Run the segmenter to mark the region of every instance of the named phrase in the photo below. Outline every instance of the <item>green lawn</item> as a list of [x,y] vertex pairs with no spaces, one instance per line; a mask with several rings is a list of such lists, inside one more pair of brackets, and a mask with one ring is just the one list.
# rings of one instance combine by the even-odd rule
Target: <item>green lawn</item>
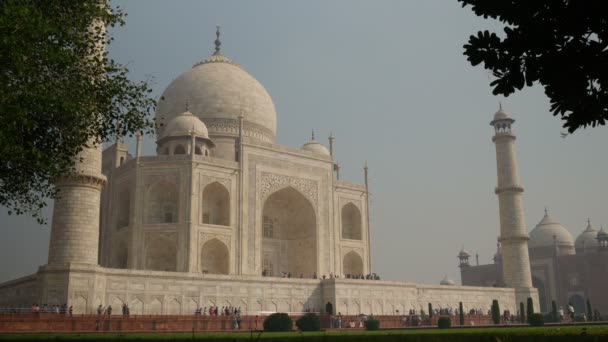
[[608,341],[608,325],[589,326],[530,327],[498,328],[435,329],[415,330],[350,331],[346,330],[338,331],[301,333],[297,332],[285,333],[252,333],[248,332],[230,333],[170,333],[141,333],[119,334],[113,333],[101,334],[97,333],[81,334],[0,334],[0,341],[42,341],[46,340],[59,341],[63,340],[74,341],[78,340],[97,341],[115,340],[182,341],[194,340],[207,341],[215,340],[224,341],[254,341],[258,340],[271,341],[388,341],[418,341],[422,342],[451,341],[481,341],[504,342],[527,341]]

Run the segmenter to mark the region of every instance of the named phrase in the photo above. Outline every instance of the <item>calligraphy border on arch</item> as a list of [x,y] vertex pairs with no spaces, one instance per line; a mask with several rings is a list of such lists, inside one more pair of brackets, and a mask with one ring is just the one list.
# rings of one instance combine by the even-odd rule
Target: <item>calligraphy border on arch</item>
[[318,183],[314,180],[284,175],[276,174],[268,172],[261,172],[261,195],[262,203],[264,203],[268,196],[274,192],[274,191],[287,185],[292,186],[304,194],[314,203],[314,207],[317,208],[318,198]]

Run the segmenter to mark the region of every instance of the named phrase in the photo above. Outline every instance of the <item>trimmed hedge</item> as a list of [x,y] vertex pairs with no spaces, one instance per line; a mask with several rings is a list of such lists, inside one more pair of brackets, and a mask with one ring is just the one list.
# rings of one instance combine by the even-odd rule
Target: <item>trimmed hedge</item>
[[380,327],[380,321],[375,319],[369,319],[365,322],[365,326],[366,330],[378,330]]
[[543,326],[544,324],[544,318],[542,314],[538,313],[534,313],[529,316],[529,324],[532,326]]
[[321,324],[320,317],[316,314],[312,313],[308,313],[303,316],[296,321],[296,325],[300,331],[320,331],[321,329]]
[[264,331],[275,332],[283,332],[292,331],[293,324],[291,318],[285,313],[274,313],[269,316],[265,319],[263,324],[264,328]]
[[447,329],[451,328],[451,319],[448,317],[439,317],[438,322],[438,328],[443,329]]

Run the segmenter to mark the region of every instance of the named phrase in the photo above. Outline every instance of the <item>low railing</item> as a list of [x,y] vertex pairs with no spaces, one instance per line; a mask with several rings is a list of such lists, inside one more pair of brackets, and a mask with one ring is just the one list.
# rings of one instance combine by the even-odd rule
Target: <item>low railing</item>
[[[214,331],[263,330],[264,315],[244,315],[240,316],[222,315],[218,316],[198,315],[132,315],[128,316],[118,315],[77,315],[46,313],[1,313],[0,318],[0,332],[143,332]],[[417,315],[407,316],[385,315],[373,317],[380,321],[380,328],[399,328],[425,326],[437,326],[437,321],[440,316],[426,317],[420,319]],[[331,316],[323,315],[321,321],[323,329],[364,329],[364,322],[372,316],[354,315]],[[481,326],[491,324],[490,317],[485,315],[465,315],[465,326]],[[452,320],[452,326],[459,326],[459,316],[449,316]],[[290,315],[294,323],[301,315]]]

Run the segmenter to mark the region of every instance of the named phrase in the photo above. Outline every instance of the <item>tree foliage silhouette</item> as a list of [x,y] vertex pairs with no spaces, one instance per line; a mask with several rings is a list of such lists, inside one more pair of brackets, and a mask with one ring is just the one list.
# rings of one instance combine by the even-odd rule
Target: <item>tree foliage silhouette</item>
[[538,83],[542,85],[550,101],[550,110],[554,116],[560,116],[564,126],[570,134],[581,128],[605,125],[608,115],[608,14],[608,4],[601,0],[578,1],[562,0],[495,0],[491,1],[477,0],[458,0],[465,7],[469,6],[477,16],[499,20],[504,25],[502,34],[488,31],[480,31],[475,35],[471,35],[468,42],[464,47],[464,54],[473,66],[483,64],[486,69],[490,70],[496,79],[489,84],[493,87],[493,94],[508,96],[516,91]]

